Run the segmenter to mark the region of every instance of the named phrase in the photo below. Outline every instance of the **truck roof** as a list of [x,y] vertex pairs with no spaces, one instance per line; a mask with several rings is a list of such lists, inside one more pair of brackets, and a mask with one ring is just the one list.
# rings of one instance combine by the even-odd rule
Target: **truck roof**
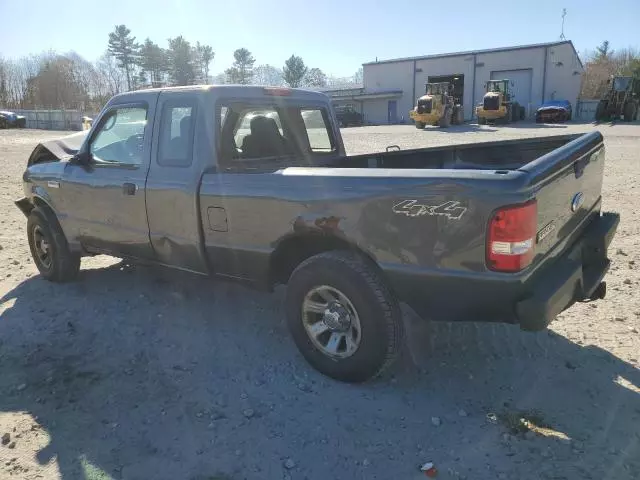
[[269,93],[274,96],[279,96],[310,99],[320,99],[324,101],[329,101],[330,97],[322,92],[311,90],[297,88],[245,85],[226,84],[224,85],[199,85],[179,86],[152,88],[120,93],[115,97],[118,97],[148,93],[169,92],[185,92],[201,91],[206,92],[218,90],[224,91],[227,96],[233,96],[234,94],[240,97],[251,97],[262,96]]

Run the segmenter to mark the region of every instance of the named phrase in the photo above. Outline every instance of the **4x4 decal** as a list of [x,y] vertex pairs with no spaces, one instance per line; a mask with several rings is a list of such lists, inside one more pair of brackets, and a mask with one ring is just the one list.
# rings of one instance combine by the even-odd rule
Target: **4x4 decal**
[[393,212],[397,214],[402,214],[411,217],[423,216],[425,215],[436,216],[440,215],[453,220],[458,220],[464,215],[467,210],[467,207],[462,207],[460,203],[456,201],[449,201],[439,205],[432,206],[419,204],[417,200],[404,200],[393,206]]

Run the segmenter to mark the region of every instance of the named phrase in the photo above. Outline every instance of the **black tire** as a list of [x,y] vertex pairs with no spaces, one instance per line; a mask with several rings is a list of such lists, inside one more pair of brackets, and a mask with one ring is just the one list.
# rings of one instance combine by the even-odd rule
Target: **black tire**
[[[307,361],[317,370],[328,377],[345,382],[362,382],[376,377],[392,364],[400,351],[403,334],[402,315],[398,304],[392,293],[378,273],[366,258],[353,253],[342,251],[333,251],[319,254],[308,259],[298,266],[289,280],[286,295],[286,315],[289,329],[298,348]],[[316,345],[307,332],[303,310],[305,299],[314,289],[326,287],[339,291],[346,297],[353,307],[360,326],[359,341],[356,351],[346,358],[338,358],[331,356]],[[325,316],[319,316],[316,323],[326,325]],[[347,332],[353,331],[353,327],[349,326]],[[326,330],[332,336],[334,330]]]
[[[66,238],[54,214],[49,209],[37,207],[30,212],[27,224],[28,241],[33,260],[40,273],[45,279],[55,282],[66,282],[74,280],[79,272],[81,255],[70,251]],[[43,257],[42,240],[46,243],[48,253]]]
[[463,105],[455,105],[454,108],[452,118],[452,124],[455,125],[460,125],[465,122],[464,121],[462,106]]
[[448,128],[451,124],[452,110],[449,108],[445,108],[444,114],[438,123],[441,128]]
[[520,106],[519,111],[519,120],[521,120],[521,121],[525,120],[526,112],[526,111],[524,106]]
[[483,117],[478,116],[478,125],[486,125],[487,122],[485,118]]
[[635,107],[634,103],[630,102],[629,102],[625,105],[624,110],[624,120],[625,122],[629,122],[633,121],[636,115]]
[[415,123],[415,127],[418,129],[424,129],[426,124],[425,123],[416,121]]

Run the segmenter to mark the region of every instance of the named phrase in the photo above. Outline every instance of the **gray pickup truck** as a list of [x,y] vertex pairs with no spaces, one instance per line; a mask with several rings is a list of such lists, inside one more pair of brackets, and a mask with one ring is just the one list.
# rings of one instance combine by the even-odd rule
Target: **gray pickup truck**
[[620,220],[616,213],[600,213],[605,150],[601,133],[458,145],[346,156],[330,98],[321,93],[292,89],[239,86],[202,86],[129,92],[112,98],[88,131],[36,146],[23,177],[25,197],[15,202],[27,217],[28,243],[41,276],[53,281],[69,281],[77,277],[82,256],[102,254],[158,264],[199,274],[237,280],[265,289],[286,283],[286,316],[293,339],[309,363],[328,376],[344,381],[361,382],[380,373],[398,355],[404,329],[398,302],[407,303],[417,314],[434,320],[507,322],[528,330],[541,330],[574,302],[603,298],[606,292],[607,250]]

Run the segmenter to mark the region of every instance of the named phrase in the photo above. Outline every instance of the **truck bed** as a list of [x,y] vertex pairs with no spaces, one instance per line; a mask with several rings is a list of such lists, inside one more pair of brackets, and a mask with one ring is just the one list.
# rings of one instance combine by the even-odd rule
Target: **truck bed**
[[568,135],[465,144],[386,152],[343,157],[323,165],[340,168],[378,168],[401,169],[461,169],[484,170],[516,170],[533,161],[579,138],[580,134]]

